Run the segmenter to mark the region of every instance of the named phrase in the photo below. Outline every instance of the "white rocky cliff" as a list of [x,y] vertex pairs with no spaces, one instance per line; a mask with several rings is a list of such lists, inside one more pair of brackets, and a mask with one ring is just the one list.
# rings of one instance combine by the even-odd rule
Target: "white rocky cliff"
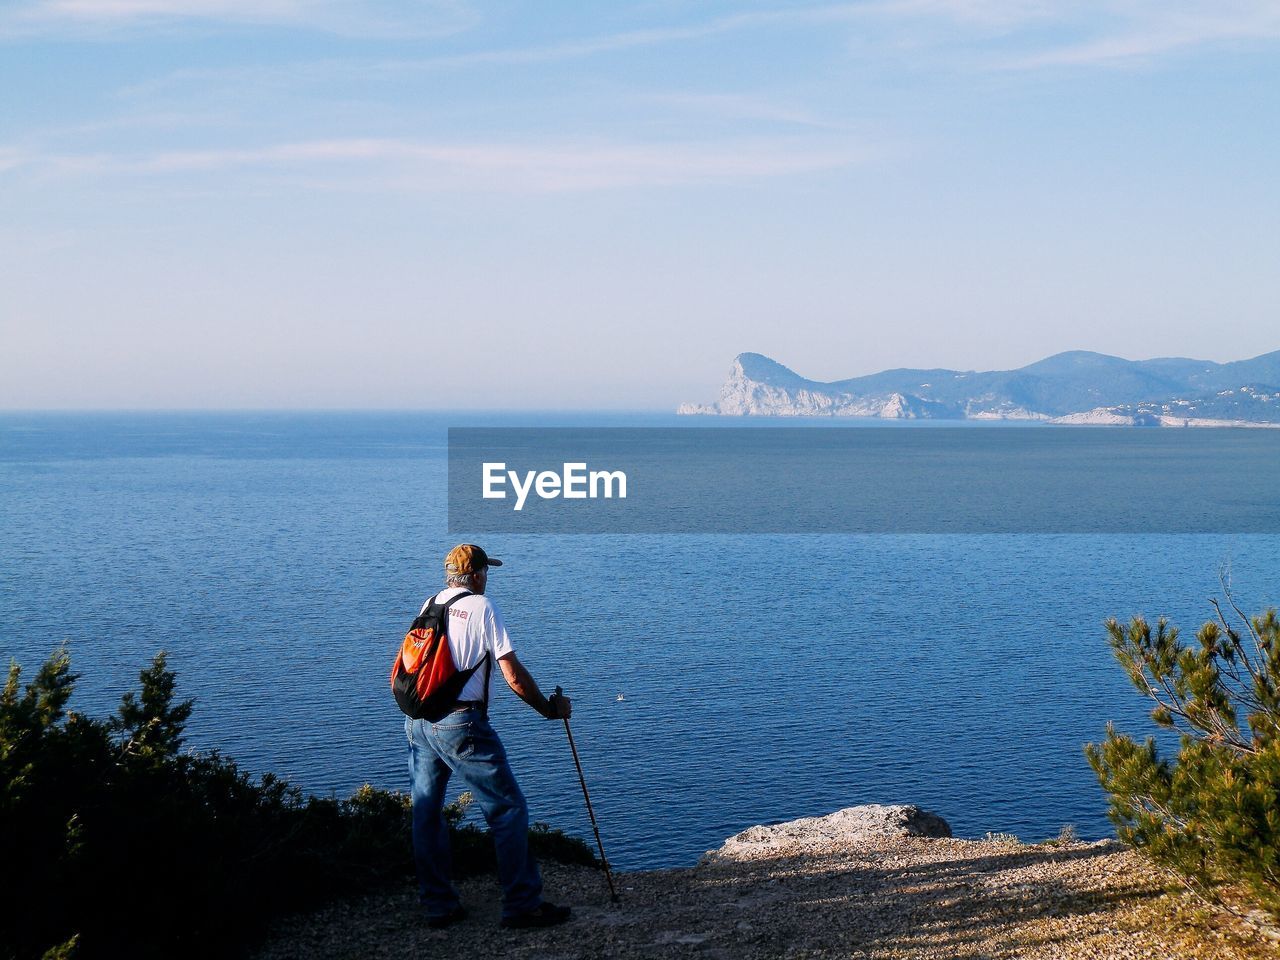
[[1062,353],[1014,370],[981,372],[940,369],[896,369],[834,382],[812,381],[760,353],[738,354],[713,404],[683,403],[676,412],[686,415],[797,417],[825,416],[906,419],[1039,420],[1063,424],[1166,427],[1280,425],[1280,374],[1280,351],[1241,361],[1223,363],[1175,358],[1135,361],[1084,351]]
[[826,389],[759,355],[743,354],[734,359],[728,378],[722,386],[717,401],[712,405],[682,404],[676,412],[683,415],[835,416],[872,417],[895,419],[915,419],[942,415],[940,411],[931,411],[929,407],[938,405],[893,390],[882,395],[861,396]]

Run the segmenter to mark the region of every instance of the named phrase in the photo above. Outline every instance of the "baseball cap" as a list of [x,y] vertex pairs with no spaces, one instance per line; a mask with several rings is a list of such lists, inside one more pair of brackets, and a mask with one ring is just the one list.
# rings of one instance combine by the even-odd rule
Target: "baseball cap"
[[460,575],[472,573],[489,566],[502,566],[502,561],[498,559],[489,557],[481,547],[473,544],[460,544],[452,549],[445,558],[444,565],[447,575]]

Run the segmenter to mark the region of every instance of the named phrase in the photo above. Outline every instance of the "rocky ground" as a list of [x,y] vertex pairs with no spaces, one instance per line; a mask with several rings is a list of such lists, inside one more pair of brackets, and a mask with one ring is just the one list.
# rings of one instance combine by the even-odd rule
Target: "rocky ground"
[[499,927],[499,893],[491,877],[459,885],[470,916],[447,931],[430,931],[420,921],[413,889],[332,905],[319,913],[282,922],[258,954],[258,960],[353,958],[584,958],[697,957],[751,960],[758,958],[1082,958],[1157,958],[1161,960],[1255,960],[1280,957],[1276,942],[1229,916],[1203,907],[1171,887],[1169,879],[1114,842],[1024,845],[1010,839],[952,840],[944,822],[913,807],[856,807],[832,815],[744,831],[690,869],[636,872],[616,876],[621,903],[611,905],[602,872],[551,864],[543,867],[547,898],[574,906],[571,922],[547,931],[508,931]]

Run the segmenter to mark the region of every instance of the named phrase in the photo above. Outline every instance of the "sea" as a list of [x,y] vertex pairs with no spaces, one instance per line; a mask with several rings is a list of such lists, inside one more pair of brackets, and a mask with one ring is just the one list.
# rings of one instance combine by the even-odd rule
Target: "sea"
[[[1104,736],[1108,722],[1140,738],[1155,733],[1148,709],[1110,654],[1104,622],[1166,616],[1191,636],[1227,590],[1247,612],[1280,603],[1280,535],[1232,534],[506,534],[474,538],[505,564],[488,581],[519,655],[546,691],[560,685],[573,700],[572,729],[607,855],[618,870],[685,866],[742,829],[867,803],[913,803],[942,815],[959,837],[1001,832],[1038,842],[1070,825],[1085,840],[1112,835],[1105,799],[1081,749]],[[222,751],[255,775],[271,771],[316,795],[344,797],[363,784],[407,790],[407,746],[387,677],[397,645],[424,599],[442,586],[442,557],[462,536],[447,527],[447,430],[453,426],[709,427],[710,420],[655,413],[7,413],[0,415],[0,652],[29,676],[63,643],[79,676],[71,708],[93,715],[109,715],[158,651],[167,651],[181,697],[194,698],[187,748]],[[541,719],[497,681],[491,713],[536,820],[589,839],[591,828],[563,723]],[[995,431],[1097,429],[822,421],[813,428]],[[1212,433],[1186,430],[1189,454]]]

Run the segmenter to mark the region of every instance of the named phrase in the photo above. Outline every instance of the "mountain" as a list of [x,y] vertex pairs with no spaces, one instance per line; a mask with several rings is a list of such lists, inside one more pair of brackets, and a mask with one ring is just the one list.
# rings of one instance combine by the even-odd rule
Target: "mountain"
[[771,358],[752,352],[737,356],[715,404],[682,404],[678,413],[771,416],[860,416],[903,419],[1022,419],[1076,422],[1187,425],[1239,422],[1280,424],[1280,351],[1226,364],[1177,357],[1134,361],[1087,351],[1063,352],[1015,370],[979,372],[938,369],[897,369],[829,383],[808,380]]

